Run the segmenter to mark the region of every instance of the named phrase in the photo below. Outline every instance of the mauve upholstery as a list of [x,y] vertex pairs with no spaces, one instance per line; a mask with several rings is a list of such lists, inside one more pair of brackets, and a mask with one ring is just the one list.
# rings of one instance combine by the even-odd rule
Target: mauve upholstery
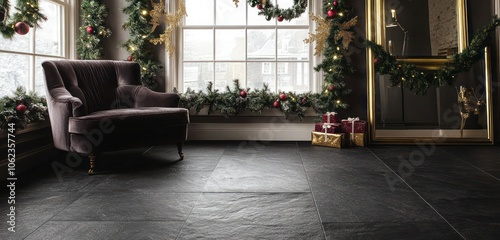
[[172,93],[163,93],[155,92],[141,85],[140,80],[140,67],[138,63],[121,61],[99,60],[56,60],[43,62],[42,66],[44,70],[47,88],[47,101],[55,147],[62,150],[71,151],[87,155],[103,151],[122,149],[172,142],[181,143],[185,141],[187,136],[187,125],[189,121],[189,114],[187,109],[178,107],[179,95]]

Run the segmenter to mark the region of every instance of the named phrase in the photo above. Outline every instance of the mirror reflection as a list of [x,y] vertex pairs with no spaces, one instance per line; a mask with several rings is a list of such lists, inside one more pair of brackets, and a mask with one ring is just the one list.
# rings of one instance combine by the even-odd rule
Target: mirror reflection
[[457,4],[456,0],[401,0],[397,1],[391,0],[385,0],[385,16],[386,48],[391,55],[406,57],[438,57],[445,58],[458,52],[457,10]]

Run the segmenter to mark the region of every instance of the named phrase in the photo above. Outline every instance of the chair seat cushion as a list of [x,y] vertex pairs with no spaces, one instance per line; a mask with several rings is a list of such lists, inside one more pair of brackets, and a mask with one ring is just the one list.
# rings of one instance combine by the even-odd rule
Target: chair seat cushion
[[181,108],[151,107],[144,107],[140,108],[129,108],[98,111],[85,116],[77,117],[71,117],[69,120],[69,132],[73,134],[88,134],[88,133],[96,130],[100,130],[104,132],[115,130],[126,130],[131,132],[138,131],[146,131],[153,130],[157,128],[180,126],[186,125],[189,121],[189,114],[187,109]]

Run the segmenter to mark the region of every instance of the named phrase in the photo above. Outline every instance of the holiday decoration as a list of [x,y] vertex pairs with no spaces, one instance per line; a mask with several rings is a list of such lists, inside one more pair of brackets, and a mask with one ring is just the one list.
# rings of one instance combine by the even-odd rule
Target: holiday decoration
[[338,148],[343,148],[347,146],[346,137],[344,133],[339,133],[335,134],[316,132],[312,132],[311,135],[311,141],[312,145],[331,147]]
[[244,90],[243,89],[240,93],[240,95],[242,98],[246,98],[247,96],[247,92]]
[[152,23],[151,11],[154,11],[150,0],[126,0],[130,4],[122,10],[123,12],[129,16],[126,22],[122,26],[124,29],[129,31],[130,38],[124,43],[122,45],[130,54],[134,61],[139,63],[141,67],[141,81],[143,85],[154,90],[158,87],[157,76],[157,72],[163,68],[158,60],[156,60],[152,50],[153,44],[149,41],[155,38],[156,34],[150,30],[154,27]]
[[278,22],[282,22],[284,19],[284,17],[282,16],[278,16],[277,19]]
[[458,102],[458,107],[459,105],[461,119],[460,130],[461,137],[463,137],[463,131],[465,124],[467,120],[471,114],[479,115],[479,108],[483,105],[485,105],[485,102],[483,98],[478,98],[473,88],[468,88],[461,86],[457,88]]
[[150,42],[156,45],[165,43],[165,49],[169,54],[170,57],[172,57],[175,51],[174,44],[172,38],[172,33],[174,32],[175,28],[182,20],[187,15],[185,6],[182,0],[178,0],[178,9],[176,13],[172,14],[167,14],[164,7],[164,0],[160,0],[160,2],[156,3],[152,2],[153,8],[150,13],[151,17],[152,31],[153,33],[162,20],[166,24],[164,33],[159,35],[161,37],[151,39]]
[[335,133],[341,133],[341,128],[340,124],[336,124],[326,123],[320,122],[322,123],[315,123],[315,131],[318,132]]
[[30,123],[46,120],[45,119],[48,115],[46,102],[45,98],[39,96],[35,93],[31,93],[27,94],[23,87],[18,87],[12,96],[6,96],[0,99],[0,130],[4,131],[9,128],[9,124],[15,123],[15,130],[23,129]]
[[92,26],[88,26],[86,29],[86,32],[89,34],[93,34],[94,32],[94,30]]
[[328,87],[328,91],[331,92],[333,92],[335,88],[335,85],[334,84],[330,84]]
[[108,14],[108,10],[102,0],[83,0],[81,3],[81,24],[79,28],[79,36],[77,40],[77,54],[80,59],[89,60],[96,60],[102,58],[103,52],[102,40],[103,40],[111,35],[111,31],[106,22],[106,18]]
[[341,122],[337,112],[327,112],[322,115],[322,122],[325,123],[339,123]]
[[273,107],[276,108],[280,108],[281,105],[279,101],[277,100],[273,103]]
[[236,7],[238,7],[239,1],[240,0],[233,0],[234,3]]
[[327,14],[328,18],[332,18],[336,16],[336,14],[335,10],[331,9],[329,10],[328,10]]
[[381,46],[371,41],[367,41],[367,45],[373,52],[376,59],[375,70],[377,73],[390,75],[390,81],[393,86],[401,85],[403,87],[412,91],[416,94],[425,94],[430,86],[445,86],[454,84],[455,77],[458,73],[467,71],[472,67],[474,63],[483,58],[484,53],[484,49],[488,44],[489,39],[491,35],[500,24],[500,19],[495,16],[491,24],[485,27],[474,36],[467,47],[460,53],[454,55],[453,60],[444,64],[444,66],[433,72],[429,72],[425,73],[416,69],[415,65],[397,61],[396,57],[390,54]]
[[127,59],[127,61],[133,61],[133,57],[132,56],[128,56]]
[[286,20],[290,21],[291,20],[300,17],[302,13],[304,13],[307,7],[307,0],[294,0],[294,5],[287,9],[282,9],[277,6],[278,5],[274,6],[270,0],[247,0],[247,3],[252,7],[258,6],[257,7],[260,11],[257,15],[264,15],[266,20],[271,20],[272,18],[276,18],[280,17],[283,19],[280,21]]
[[367,122],[364,120],[360,120],[360,119],[356,117],[356,118],[341,119],[341,127],[343,132],[346,133],[365,133],[367,125]]
[[20,35],[24,35],[28,33],[29,31],[29,27],[30,29],[29,25],[24,22],[18,22],[17,24],[16,22],[14,29],[16,33]]
[[[16,7],[15,6],[16,12],[11,18],[9,14],[10,5],[8,0],[0,1],[0,15],[3,14],[2,21],[0,21],[0,32],[4,38],[11,39],[15,32],[22,35],[27,33],[30,27],[39,27],[40,22],[47,20],[46,16],[39,11],[38,0],[17,0]],[[21,22],[27,25],[29,27],[19,25],[17,28],[16,26]]]
[[373,62],[374,62],[375,65],[379,63],[379,59],[378,58],[374,58]]
[[337,7],[338,5],[338,1],[334,1],[333,4],[334,7]]
[[16,105],[16,111],[19,113],[24,114],[27,109],[26,105],[25,105],[21,103],[21,105],[20,103],[17,107]]
[[283,101],[285,101],[287,99],[287,95],[285,93],[281,93],[279,96],[279,99]]

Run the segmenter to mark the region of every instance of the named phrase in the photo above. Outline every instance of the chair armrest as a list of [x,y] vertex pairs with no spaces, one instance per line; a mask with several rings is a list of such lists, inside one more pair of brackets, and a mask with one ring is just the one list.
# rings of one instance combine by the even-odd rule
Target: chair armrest
[[[80,99],[76,97],[74,97],[64,88],[55,88],[50,90],[49,95],[50,93],[50,97],[49,99],[56,103],[54,106],[58,106],[61,108],[57,110],[59,111],[63,111],[63,109],[67,109],[69,114],[68,115],[72,117],[77,117],[81,116],[86,115],[86,112]],[[60,107],[63,106],[66,105],[65,107]]]
[[145,87],[140,86],[135,95],[135,107],[178,107],[179,102],[180,98],[178,94],[174,93],[162,93],[153,91]]

